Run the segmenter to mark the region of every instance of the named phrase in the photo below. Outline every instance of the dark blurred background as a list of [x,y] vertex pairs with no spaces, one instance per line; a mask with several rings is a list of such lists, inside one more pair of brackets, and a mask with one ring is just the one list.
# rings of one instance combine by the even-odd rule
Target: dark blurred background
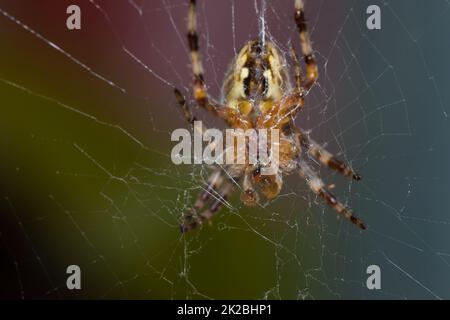
[[[450,298],[449,275],[450,251],[449,180],[450,44],[450,5],[446,0],[349,1],[304,1],[321,73],[320,80],[307,97],[307,103],[296,123],[311,132],[311,136],[357,168],[365,179],[355,184],[324,168],[319,170],[327,182],[336,184],[335,193],[370,225],[363,234],[317,199],[298,176],[287,177],[282,196],[257,208],[244,208],[236,194],[230,201],[231,206],[217,216],[210,227],[182,236],[178,226],[183,212],[191,205],[209,175],[206,167],[175,166],[170,160],[170,132],[187,126],[172,95],[175,85],[192,101],[189,59],[185,37],[187,0],[107,0],[62,1],[0,0],[0,298],[44,298],[197,299],[209,298],[262,299],[424,299]],[[235,53],[247,41],[258,36],[260,19],[265,16],[268,35],[285,52],[292,42],[299,49],[293,15],[293,0],[268,1],[263,15],[263,1],[199,1],[199,27],[201,46],[210,93],[219,99],[222,79]],[[71,3],[81,6],[82,30],[70,31],[66,28],[66,9]],[[66,289],[66,268],[73,263],[82,269],[82,291]],[[373,31],[366,29],[366,8],[374,3],[381,7],[382,29]],[[381,266],[382,290],[368,290],[366,268],[373,264]],[[195,113],[211,126],[222,125],[196,107]]]

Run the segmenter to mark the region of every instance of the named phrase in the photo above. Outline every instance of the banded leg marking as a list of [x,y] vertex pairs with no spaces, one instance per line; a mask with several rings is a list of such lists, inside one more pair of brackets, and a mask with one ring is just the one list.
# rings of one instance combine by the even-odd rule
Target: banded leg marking
[[305,178],[311,190],[318,195],[332,208],[340,215],[351,222],[362,230],[368,229],[366,225],[362,220],[357,217],[328,190],[323,182],[317,174],[313,170],[304,160],[300,160],[299,165],[300,173],[303,178]]

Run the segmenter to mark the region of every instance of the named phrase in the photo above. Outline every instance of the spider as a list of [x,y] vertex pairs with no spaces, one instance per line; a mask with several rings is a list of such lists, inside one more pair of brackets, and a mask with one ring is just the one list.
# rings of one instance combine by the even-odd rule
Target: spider
[[[338,159],[323,147],[310,138],[303,130],[295,126],[294,121],[297,114],[303,109],[306,95],[318,79],[318,67],[311,43],[304,11],[304,0],[294,0],[295,13],[294,18],[298,31],[302,53],[307,72],[303,76],[300,61],[292,45],[290,53],[293,66],[294,86],[291,83],[285,58],[273,42],[261,39],[251,41],[244,45],[234,60],[225,78],[222,90],[223,104],[217,104],[208,95],[204,79],[197,30],[196,0],[190,0],[188,16],[188,40],[192,68],[194,77],[193,86],[193,93],[196,103],[202,108],[223,120],[229,127],[242,129],[275,128],[280,130],[279,155],[279,169],[274,175],[261,176],[261,166],[248,164],[240,165],[229,165],[224,168],[216,168],[208,180],[207,186],[198,197],[190,211],[184,214],[181,229],[183,233],[194,229],[210,221],[221,208],[237,186],[241,191],[241,201],[248,206],[255,206],[260,202],[260,193],[268,200],[276,198],[281,190],[284,176],[297,172],[305,179],[308,187],[340,215],[347,219],[362,230],[366,229],[366,224],[356,216],[330,192],[323,181],[308,163],[307,159],[309,155],[324,165],[356,181],[361,180],[361,176],[354,172],[351,167]],[[175,95],[185,118],[191,125],[197,120],[194,116],[184,97],[176,88]]]

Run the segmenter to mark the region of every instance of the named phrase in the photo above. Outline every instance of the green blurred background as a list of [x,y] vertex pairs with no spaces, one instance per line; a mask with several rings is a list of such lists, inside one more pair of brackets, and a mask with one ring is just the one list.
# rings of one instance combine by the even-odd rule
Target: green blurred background
[[[369,1],[307,1],[307,14],[321,73],[320,80],[307,97],[307,104],[296,123],[360,171],[365,180],[354,184],[325,169],[319,170],[327,182],[336,184],[335,193],[367,222],[370,229],[363,234],[337,216],[311,193],[298,175],[287,178],[281,197],[252,210],[242,206],[236,194],[230,201],[233,207],[221,211],[210,226],[184,236],[179,233],[180,216],[192,203],[209,175],[205,167],[176,166],[170,162],[171,131],[186,126],[173,98],[172,86],[178,86],[190,100],[191,76],[185,34],[187,0],[126,0],[62,1],[0,0],[0,298],[44,298],[233,299],[430,299],[450,297],[449,163],[450,39],[450,4],[446,1]],[[221,81],[236,51],[247,41],[257,36],[262,1],[199,1],[199,27],[207,81],[212,96],[219,97]],[[266,17],[269,35],[284,51],[292,43],[298,47],[291,0],[267,1]],[[81,6],[82,30],[70,31],[65,27],[66,9],[71,3]],[[366,7],[377,3],[382,9],[382,30],[371,31],[366,28]],[[366,268],[373,263],[382,267],[382,289],[373,291],[366,289]],[[66,268],[73,263],[82,269],[82,291],[66,290]],[[222,126],[200,109],[194,111],[211,126]]]

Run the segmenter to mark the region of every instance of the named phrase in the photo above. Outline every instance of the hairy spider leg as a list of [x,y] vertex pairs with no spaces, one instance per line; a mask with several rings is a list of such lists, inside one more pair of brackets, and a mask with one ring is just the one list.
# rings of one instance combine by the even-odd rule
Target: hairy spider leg
[[311,42],[304,10],[304,4],[303,0],[295,0],[295,16],[294,16],[298,31],[299,35],[302,52],[306,66],[306,76],[305,83],[302,85],[305,91],[309,91],[310,88],[314,85],[318,78],[318,68],[315,56],[314,55]]
[[219,195],[206,210],[199,214],[203,224],[206,221],[210,221],[214,216],[223,206],[227,201],[234,190],[233,182],[226,180],[223,187],[221,190]]
[[357,181],[362,179],[361,175],[357,173],[347,164],[337,158],[330,152],[313,140],[307,135],[300,132],[299,137],[302,146],[306,149],[307,153],[328,167],[338,172],[344,176],[351,178]]
[[210,102],[204,80],[204,74],[202,60],[201,55],[199,51],[199,42],[197,30],[197,19],[196,0],[190,0],[189,4],[188,23],[188,32],[187,36],[191,59],[192,68],[194,76],[194,82],[193,87],[194,97],[197,102],[201,107],[206,108],[210,112],[217,115],[218,111],[217,112],[218,107],[214,104]]
[[293,62],[294,68],[294,74],[295,86],[294,91],[301,93],[303,89],[302,85],[302,81],[301,66],[299,59],[294,47],[292,46],[291,45],[290,51],[290,55]]
[[326,188],[324,183],[321,179],[306,162],[302,159],[300,159],[298,165],[299,163],[299,172],[302,177],[306,180],[310,188],[314,193],[318,195],[332,208],[337,211],[337,213],[345,218],[357,226],[362,230],[365,230],[367,227],[363,221],[357,217],[343,204]]
[[192,113],[184,97],[179,90],[175,88],[174,91],[176,99],[181,109],[186,121],[190,124],[193,125],[194,123],[197,119]]
[[220,169],[216,169],[211,175],[208,180],[208,183],[204,191],[200,193],[195,202],[193,207],[189,212],[184,214],[183,218],[183,222],[181,226],[181,230],[183,233],[191,230],[197,227],[202,224],[201,217],[199,213],[214,194],[219,195],[216,197],[221,197],[217,190],[220,188],[223,183],[224,179],[223,175]]

